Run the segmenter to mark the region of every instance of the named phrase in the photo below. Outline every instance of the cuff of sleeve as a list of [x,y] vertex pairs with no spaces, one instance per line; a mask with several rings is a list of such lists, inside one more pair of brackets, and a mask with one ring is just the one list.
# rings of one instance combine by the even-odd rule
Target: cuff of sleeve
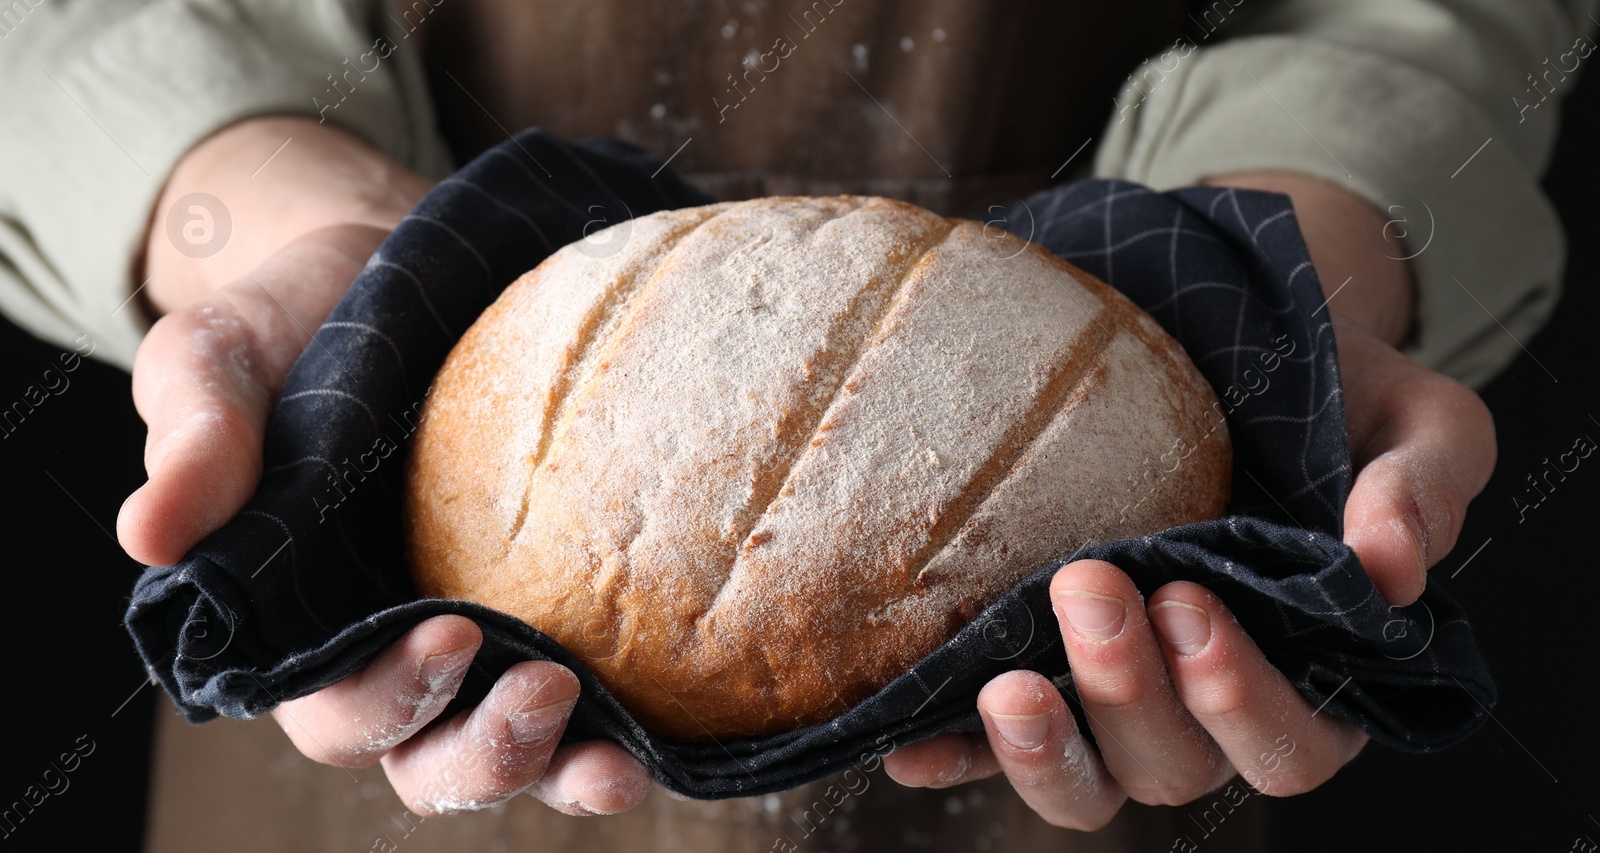
[[1332,181],[1371,201],[1394,219],[1395,233],[1407,232],[1404,248],[1375,234],[1374,242],[1395,257],[1410,257],[1418,285],[1418,335],[1405,353],[1425,366],[1479,388],[1508,364],[1549,317],[1559,296],[1566,247],[1558,220],[1533,176],[1504,141],[1492,139],[1501,130],[1460,92],[1439,79],[1397,61],[1340,46],[1291,37],[1263,36],[1241,39],[1183,55],[1174,69],[1172,52],[1145,64],[1125,85],[1094,166],[1098,176],[1126,178],[1163,191],[1231,172],[1265,169],[1300,172]]
[[[35,294],[69,325],[106,343],[98,355],[127,369],[149,321],[134,306],[120,307],[140,284],[132,281],[133,260],[139,256],[147,227],[162,227],[154,207],[169,173],[193,145],[227,125],[259,114],[322,114],[412,168],[434,176],[449,171],[449,157],[433,126],[433,115],[420,80],[419,46],[410,31],[374,2],[328,0],[282,5],[158,0],[106,26],[88,45],[73,45],[63,33],[25,73],[34,79],[18,107],[20,120],[42,144],[15,153],[8,170],[22,179],[14,194],[18,220],[27,224],[29,241],[61,287],[35,288]],[[62,20],[57,30],[71,30],[73,21]]]

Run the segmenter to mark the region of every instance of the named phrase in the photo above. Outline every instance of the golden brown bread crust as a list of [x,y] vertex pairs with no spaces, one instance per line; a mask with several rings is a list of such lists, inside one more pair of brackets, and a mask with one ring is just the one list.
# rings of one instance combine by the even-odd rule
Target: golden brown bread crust
[[1210,388],[1171,337],[1124,296],[1041,248],[972,223],[883,198],[773,198],[660,213],[634,221],[622,251],[602,259],[567,246],[511,286],[458,343],[434,381],[407,469],[408,556],[423,594],[478,601],[525,620],[579,656],[649,730],[682,740],[766,735],[829,719],[875,691],[941,644],[1023,576],[1083,546],[1221,515],[1227,499],[1232,452]]

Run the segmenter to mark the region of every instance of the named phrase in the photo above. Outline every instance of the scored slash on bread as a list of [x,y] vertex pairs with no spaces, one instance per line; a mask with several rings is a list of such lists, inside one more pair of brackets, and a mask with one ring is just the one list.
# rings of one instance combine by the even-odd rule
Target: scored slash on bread
[[1221,516],[1228,497],[1232,452],[1210,388],[1171,337],[1120,293],[1044,250],[991,228],[886,198],[765,198],[664,212],[633,220],[621,250],[599,259],[568,246],[511,285],[456,345],[435,380],[407,469],[407,552],[424,595],[474,600],[520,618],[572,650],[650,732],[687,740],[772,734],[827,720],[874,692],[944,642],[1023,577],[1084,546]]

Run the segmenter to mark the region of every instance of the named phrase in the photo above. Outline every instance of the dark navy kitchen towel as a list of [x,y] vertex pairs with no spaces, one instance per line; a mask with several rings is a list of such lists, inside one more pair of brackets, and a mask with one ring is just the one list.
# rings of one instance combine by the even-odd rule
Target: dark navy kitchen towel
[[[887,745],[901,746],[945,732],[980,730],[975,694],[992,677],[1018,667],[1043,672],[1070,694],[1070,674],[1046,590],[1054,566],[1043,566],[909,672],[831,722],[767,738],[708,744],[675,742],[651,736],[560,646],[517,619],[465,602],[417,599],[403,561],[401,488],[408,443],[432,377],[455,341],[508,284],[564,244],[583,239],[582,251],[601,252],[627,236],[628,218],[708,201],[651,155],[614,140],[570,143],[529,130],[480,156],[425,197],[372,258],[291,371],[267,428],[264,477],[245,511],[174,566],[149,568],[135,589],[126,621],[145,663],[191,721],[254,716],[348,676],[418,621],[446,612],[467,615],[482,625],[485,643],[463,690],[464,701],[483,695],[497,674],[521,659],[555,659],[578,673],[583,692],[563,739],[607,738],[623,744],[665,787],[692,797],[713,799],[780,791],[840,771]],[[1114,285],[1151,313],[1182,343],[1217,392],[1234,446],[1234,491],[1228,518],[1088,548],[1074,556],[1106,559],[1128,571],[1146,595],[1175,578],[1200,582],[1219,595],[1272,661],[1310,702],[1396,748],[1424,752],[1458,742],[1482,724],[1495,691],[1462,612],[1434,581],[1410,608],[1388,608],[1341,539],[1342,508],[1352,479],[1333,338],[1321,293],[1287,198],[1211,187],[1159,193],[1125,182],[1091,181],[1063,185],[978,216],[1034,241]]]

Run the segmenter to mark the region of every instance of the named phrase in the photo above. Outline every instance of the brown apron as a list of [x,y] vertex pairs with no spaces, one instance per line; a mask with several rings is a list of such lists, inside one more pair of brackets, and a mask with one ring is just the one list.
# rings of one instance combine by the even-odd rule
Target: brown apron
[[[854,192],[898,197],[950,215],[981,210],[984,202],[1026,194],[1087,168],[1120,84],[1140,61],[1182,36],[1187,19],[1184,0],[1031,0],[1023,3],[946,0],[708,0],[627,4],[618,0],[441,0],[422,18],[421,1],[398,12],[423,43],[440,124],[459,162],[534,124],[569,138],[613,135],[659,154],[715,198]],[[1034,815],[1001,777],[944,790],[904,789],[878,769],[841,801],[829,804],[829,779],[778,795],[708,803],[676,800],[656,788],[640,807],[620,816],[568,818],[525,796],[486,812],[420,821],[402,808],[378,769],[352,771],[316,766],[297,754],[273,723],[221,721],[194,729],[169,716],[161,727],[150,841],[154,850],[247,850],[348,851],[583,850],[587,851],[1040,850],[1084,851],[1264,849],[1264,798],[1210,797],[1181,810],[1128,805],[1107,829],[1091,835],[1053,828]]]
[[[861,192],[901,198],[949,215],[969,211],[980,199],[1040,189],[1086,141],[1096,138],[1111,114],[1116,90],[1142,59],[1171,45],[1190,24],[1184,0],[1041,0],[994,2],[971,0],[765,0],[637,3],[618,0],[444,0],[426,24],[425,47],[441,127],[461,162],[519,129],[536,124],[565,137],[615,136],[661,155],[715,197]],[[1074,167],[1092,160],[1092,146],[1074,158]]]

